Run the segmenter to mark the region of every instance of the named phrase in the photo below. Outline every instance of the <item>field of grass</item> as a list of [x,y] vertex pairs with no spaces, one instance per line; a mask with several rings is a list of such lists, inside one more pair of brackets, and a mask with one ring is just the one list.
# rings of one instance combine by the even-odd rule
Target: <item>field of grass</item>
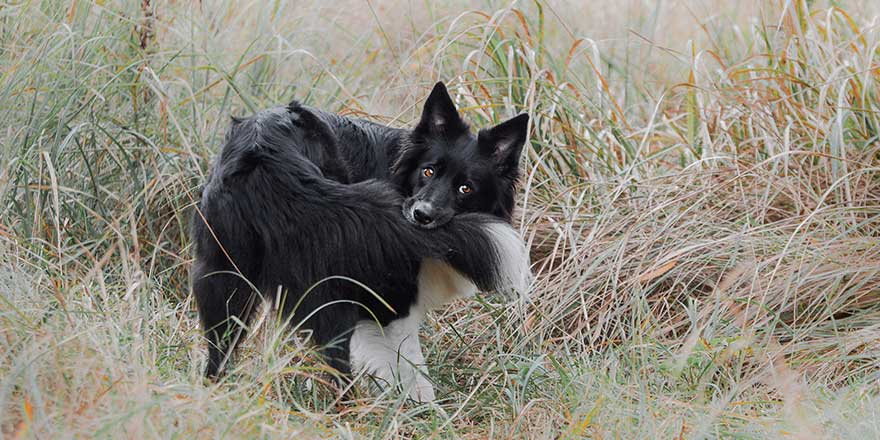
[[[675,1],[296,1],[22,1],[0,2],[0,438],[879,438],[880,423],[880,3],[871,0]],[[433,82],[445,80],[463,112],[477,127],[526,111],[533,117],[515,223],[531,247],[535,280],[531,304],[506,304],[492,295],[457,302],[430,316],[421,334],[439,402],[419,405],[392,394],[341,402],[325,381],[316,353],[265,318],[243,349],[234,374],[216,385],[202,380],[205,351],[187,281],[191,255],[186,221],[230,118],[295,98],[326,109],[404,127],[414,121]]]

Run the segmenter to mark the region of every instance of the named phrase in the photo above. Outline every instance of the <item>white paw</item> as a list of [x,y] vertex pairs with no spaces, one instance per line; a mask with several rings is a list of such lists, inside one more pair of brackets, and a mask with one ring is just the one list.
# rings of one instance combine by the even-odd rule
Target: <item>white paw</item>
[[417,332],[421,317],[420,313],[411,312],[407,318],[395,321],[383,328],[370,321],[360,321],[351,339],[351,360],[354,370],[363,372],[367,375],[375,391],[393,389],[401,391],[416,402],[431,402],[436,398],[432,384],[428,380]]
[[436,398],[433,386],[427,378],[419,372],[418,377],[409,389],[408,396],[416,402],[425,403],[433,402]]

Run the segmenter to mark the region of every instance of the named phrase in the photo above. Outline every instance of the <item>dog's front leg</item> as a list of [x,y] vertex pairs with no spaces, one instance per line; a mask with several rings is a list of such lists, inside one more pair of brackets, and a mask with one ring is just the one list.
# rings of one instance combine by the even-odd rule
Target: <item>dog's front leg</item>
[[399,352],[401,356],[399,375],[401,384],[407,392],[410,398],[419,402],[432,402],[435,398],[435,394],[433,386],[428,378],[428,373],[421,347],[418,332],[414,331],[403,339],[399,346]]
[[412,313],[405,318],[393,321],[383,328],[372,321],[360,321],[356,327],[351,340],[351,363],[359,371],[364,371],[375,379],[379,387],[400,387],[412,399],[421,402],[433,401],[435,397],[433,387],[427,377],[427,371],[418,336],[418,330],[422,318],[422,314]]

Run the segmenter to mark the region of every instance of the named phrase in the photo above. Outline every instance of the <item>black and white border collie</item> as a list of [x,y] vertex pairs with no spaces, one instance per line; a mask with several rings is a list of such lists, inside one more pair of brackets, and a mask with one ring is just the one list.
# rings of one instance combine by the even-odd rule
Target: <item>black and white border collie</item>
[[458,114],[442,82],[433,89],[416,129],[402,130],[324,112],[294,103],[260,112],[246,119],[234,119],[192,219],[196,258],[192,272],[192,286],[209,349],[206,375],[213,377],[221,373],[261,302],[271,302],[290,321],[309,331],[328,363],[346,377],[354,370],[367,372],[384,385],[400,386],[416,401],[432,401],[435,396],[425,368],[417,331],[427,311],[479,290],[499,292],[517,297],[525,295],[531,279],[528,253],[517,232],[509,225],[521,149],[526,135],[527,117],[522,115],[473,136]]

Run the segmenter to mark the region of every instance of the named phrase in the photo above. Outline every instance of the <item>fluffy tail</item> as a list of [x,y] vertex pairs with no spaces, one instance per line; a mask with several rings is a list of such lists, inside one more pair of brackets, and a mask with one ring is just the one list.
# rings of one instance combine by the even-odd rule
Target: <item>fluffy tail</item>
[[511,299],[526,298],[532,278],[528,250],[516,231],[508,224],[494,217],[481,214],[460,214],[448,223],[445,228],[437,231],[416,230],[424,233],[422,239],[429,240],[424,247],[433,249],[430,258],[444,262],[474,283],[475,287],[483,291],[493,291],[503,294]]

